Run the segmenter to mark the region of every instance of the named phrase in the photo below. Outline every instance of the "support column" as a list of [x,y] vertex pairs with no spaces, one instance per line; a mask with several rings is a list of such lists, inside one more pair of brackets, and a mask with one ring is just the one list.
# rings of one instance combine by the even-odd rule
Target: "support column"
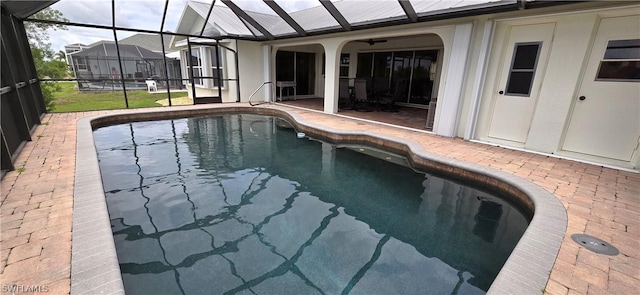
[[263,82],[272,82],[271,84],[267,84],[262,88],[264,88],[263,97],[263,101],[270,102],[273,96],[272,93],[272,87],[275,82],[272,78],[272,47],[269,45],[262,45],[263,57]]
[[[467,63],[472,29],[474,25],[470,24],[455,25],[453,39],[450,46],[450,52],[449,57],[444,66],[447,67],[446,75],[443,80],[445,84],[442,96],[438,98],[438,106],[439,114],[434,126],[434,132],[439,135],[450,137],[456,136],[456,128],[457,124],[462,92],[466,75]],[[445,44],[445,50],[447,50],[447,44]]]
[[476,69],[475,78],[473,86],[472,99],[468,117],[467,124],[464,135],[464,140],[471,140],[475,138],[475,133],[480,105],[484,88],[489,54],[491,47],[491,42],[494,25],[492,20],[485,21],[480,52],[478,58],[478,63]]
[[325,66],[324,113],[334,114],[338,112],[339,84],[339,69],[340,55],[343,43],[338,40],[328,40],[323,42],[322,42],[325,52],[326,59]]

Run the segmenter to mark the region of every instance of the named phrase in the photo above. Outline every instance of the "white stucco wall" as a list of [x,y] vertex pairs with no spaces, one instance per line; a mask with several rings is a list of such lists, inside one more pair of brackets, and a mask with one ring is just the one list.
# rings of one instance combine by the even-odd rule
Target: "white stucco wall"
[[[545,71],[535,75],[541,75],[542,81],[526,141],[522,146],[515,146],[528,150],[552,154],[565,154],[561,149],[572,110],[580,89],[581,83],[600,19],[604,17],[614,17],[640,11],[637,6],[629,8],[604,8],[573,12],[551,13],[545,16],[526,17],[497,20],[492,43],[492,48],[485,73],[486,80],[481,98],[475,138],[480,140],[507,146],[511,146],[509,142],[488,137],[490,123],[495,100],[495,93],[505,85],[499,85],[500,67],[506,52],[510,60],[512,48],[504,48],[510,26],[549,23],[555,23],[554,34],[549,53]],[[596,157],[571,154],[570,157],[579,157],[583,159],[607,164],[627,166],[616,161]],[[471,86],[467,83],[467,95]],[[629,163],[628,168],[635,164]],[[463,111],[465,115],[471,112]]]
[[[292,38],[264,42],[238,41],[241,101],[247,101],[250,95],[266,80],[275,80],[275,57],[278,50],[316,53],[315,86],[313,96],[325,98],[324,112],[337,113],[339,61],[340,53],[350,53],[349,77],[355,77],[357,70],[357,54],[363,52],[434,49],[441,50],[439,56],[438,82],[434,87],[434,96],[438,102],[433,132],[442,135],[474,139],[546,153],[558,153],[562,143],[567,124],[584,70],[599,18],[619,14],[629,14],[629,3],[586,2],[574,4],[493,14],[345,32],[327,35]],[[504,52],[506,44],[510,25],[554,23],[555,27],[545,70],[535,74],[543,76],[526,141],[520,145],[488,138],[488,131],[496,92],[505,85],[497,85]],[[236,87],[234,82],[227,82],[223,94],[223,102],[236,101]],[[226,54],[226,77],[235,78],[233,54]],[[259,91],[253,101],[263,101],[276,88],[272,86],[271,90]],[[390,39],[393,41],[372,45],[355,41],[369,39]],[[217,89],[198,89],[198,95],[217,95]],[[326,66],[322,68],[322,54],[326,55]],[[228,46],[235,48],[235,41],[230,41]],[[192,27],[202,27],[196,20]],[[615,8],[622,5],[627,8]]]
[[[240,100],[244,102],[248,101],[249,97],[264,81],[263,75],[264,67],[262,48],[262,43],[250,41],[238,41],[239,62],[240,80],[240,91],[241,95]],[[259,91],[252,99],[252,101],[264,101],[264,91]],[[230,78],[235,78],[235,69],[231,70],[228,73]]]
[[581,75],[586,54],[591,42],[591,36],[596,26],[597,17],[595,13],[589,14],[572,15],[559,18],[556,27],[554,39],[538,101],[525,147],[532,150],[551,153],[556,152],[560,142],[564,128]]

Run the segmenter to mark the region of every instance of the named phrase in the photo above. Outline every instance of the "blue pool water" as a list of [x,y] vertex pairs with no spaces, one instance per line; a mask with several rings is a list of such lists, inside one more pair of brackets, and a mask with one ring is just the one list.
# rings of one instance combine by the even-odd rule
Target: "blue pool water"
[[100,128],[94,134],[118,258],[127,294],[482,294],[486,292],[529,223],[530,217],[511,203],[486,192],[411,169],[401,157],[366,148],[336,145],[300,137],[280,119],[266,116],[242,114],[123,124]]

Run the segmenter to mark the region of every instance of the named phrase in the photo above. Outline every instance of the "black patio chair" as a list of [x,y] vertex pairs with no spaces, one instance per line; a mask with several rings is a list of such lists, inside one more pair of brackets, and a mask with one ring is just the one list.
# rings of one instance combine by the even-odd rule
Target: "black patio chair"
[[397,81],[396,86],[392,94],[390,92],[385,95],[381,95],[378,99],[379,104],[383,105],[382,111],[391,112],[397,112],[398,110],[395,102],[401,100],[402,96],[406,94],[407,84],[408,81],[405,79],[401,79]]
[[345,110],[350,110],[354,109],[354,103],[349,86],[349,80],[342,77],[339,81],[339,108]]

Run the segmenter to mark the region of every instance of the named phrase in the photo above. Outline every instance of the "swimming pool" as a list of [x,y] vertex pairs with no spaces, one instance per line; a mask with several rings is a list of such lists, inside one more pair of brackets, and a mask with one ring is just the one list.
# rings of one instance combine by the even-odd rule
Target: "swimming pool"
[[116,125],[96,130],[94,134],[123,281],[128,292],[205,293],[243,292],[268,293],[416,293],[428,290],[438,293],[485,293],[527,227],[530,214],[504,199],[485,192],[431,175],[413,171],[402,157],[365,147],[342,145],[296,137],[296,132],[274,117],[246,114],[235,114]]

